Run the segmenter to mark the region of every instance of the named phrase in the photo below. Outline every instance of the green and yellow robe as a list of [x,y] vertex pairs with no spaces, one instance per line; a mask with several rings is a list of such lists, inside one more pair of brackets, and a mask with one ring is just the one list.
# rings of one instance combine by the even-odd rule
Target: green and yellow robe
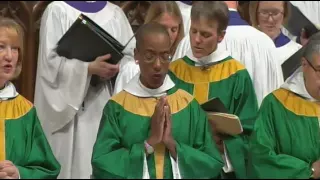
[[185,91],[176,88],[168,75],[165,82],[171,81],[172,86],[164,88],[162,92],[166,92],[172,115],[172,134],[177,143],[176,146],[177,157],[176,161],[171,157],[169,152],[162,143],[157,145],[153,154],[146,157],[144,142],[150,135],[150,123],[158,98],[150,96],[148,97],[139,94],[139,81],[139,73],[130,82],[128,86],[133,85],[132,88],[126,88],[122,91],[111,98],[108,102],[104,109],[96,142],[93,151],[92,160],[93,174],[94,178],[134,178],[138,179],[145,178],[155,178],[159,179],[164,178],[213,178],[217,176],[223,166],[223,162],[219,152],[211,136],[211,132],[206,115],[197,102],[192,96]]
[[291,179],[309,179],[312,173],[311,167],[314,162],[320,159],[320,133],[319,128],[320,108],[320,104],[314,101],[305,89],[302,72],[295,74],[296,77],[290,79],[279,89],[270,94],[264,99],[258,115],[250,141],[250,154],[248,170],[250,178]]
[[193,57],[191,50],[181,59],[176,60],[170,64],[170,70],[169,75],[179,89],[180,88],[190,93],[202,104],[213,98],[218,97],[224,104],[230,113],[238,116],[242,124],[244,131],[244,133],[238,136],[234,136],[229,138],[224,141],[228,155],[237,178],[246,178],[246,163],[248,143],[248,137],[251,133],[258,109],[257,100],[251,79],[245,67],[236,60],[231,57],[225,51],[218,49],[203,60],[212,65],[205,67],[197,65],[201,62]]
[[18,168],[20,177],[22,179],[55,179],[59,175],[60,169],[60,165],[54,156],[43,131],[37,115],[35,107],[27,100],[16,92],[13,84],[9,83],[4,89],[0,91],[0,161],[9,160]]

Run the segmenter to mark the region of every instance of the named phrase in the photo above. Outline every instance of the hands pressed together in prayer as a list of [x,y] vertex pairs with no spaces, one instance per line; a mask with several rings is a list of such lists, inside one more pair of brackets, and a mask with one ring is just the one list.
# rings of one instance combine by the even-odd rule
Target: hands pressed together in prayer
[[147,143],[152,146],[155,147],[155,145],[160,144],[158,143],[163,143],[170,152],[171,156],[175,159],[176,159],[176,143],[173,137],[171,132],[172,128],[171,123],[171,112],[169,104],[167,101],[166,97],[161,97],[157,104],[155,108],[155,111],[152,117],[151,122],[151,136],[147,139]]
[[7,160],[0,162],[0,179],[18,179],[19,177],[19,173],[18,168],[10,161]]

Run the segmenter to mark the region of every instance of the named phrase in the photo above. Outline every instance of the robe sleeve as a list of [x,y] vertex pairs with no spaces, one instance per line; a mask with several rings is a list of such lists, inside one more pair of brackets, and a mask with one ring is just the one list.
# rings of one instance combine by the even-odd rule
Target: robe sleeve
[[[279,106],[275,106],[272,102],[271,95],[269,95],[263,102],[261,107],[259,113],[250,141],[249,164],[248,169],[249,177],[253,178],[264,179],[285,179],[289,178],[298,179],[309,179],[312,173],[310,164],[302,160],[292,156],[285,154],[281,154],[276,152],[277,144],[276,146],[277,136],[275,131],[276,127],[275,126],[282,120],[281,117],[277,117],[278,115],[274,109]],[[277,123],[273,122],[277,120]]]
[[116,107],[116,103],[110,100],[104,109],[100,125],[97,138],[93,149],[92,160],[91,160],[93,171],[93,177],[101,179],[106,178],[110,179],[111,178],[136,179],[140,179],[143,177],[144,155],[144,142],[134,144],[129,147],[124,147],[121,142],[121,139],[123,135],[119,127],[118,120],[116,116],[117,112]]
[[[56,46],[61,37],[67,32],[72,23],[72,22],[67,11],[66,13],[63,8],[58,5],[59,2],[54,2],[49,4],[44,13],[41,20],[39,49],[38,60],[37,77],[35,99],[35,105],[41,112],[47,110],[42,107],[42,101],[47,101],[50,109],[47,111],[51,111],[55,113],[54,119],[51,119],[40,113],[39,116],[42,120],[48,120],[54,127],[54,131],[64,127],[74,116],[80,107],[88,90],[91,77],[88,73],[88,63],[75,59],[67,59],[58,55],[55,51]],[[41,97],[36,94],[41,93],[45,97]]]
[[26,138],[27,144],[24,160],[20,162],[13,162],[19,170],[19,175],[21,179],[53,179],[57,178],[60,172],[61,167],[59,163],[56,159],[47,140],[40,123],[36,114],[36,110],[32,109],[24,120],[26,129]]
[[116,94],[123,90],[124,88],[135,75],[140,72],[139,64],[138,66],[133,59],[130,59],[124,64],[120,70],[116,79],[114,90],[114,94]]
[[189,110],[193,112],[190,117],[197,122],[195,132],[189,132],[192,134],[189,136],[194,136],[193,140],[192,145],[188,145],[184,143],[180,142],[176,142],[176,151],[179,158],[177,162],[178,164],[180,174],[182,179],[196,178],[201,179],[216,178],[220,173],[224,164],[221,156],[219,152],[217,147],[212,138],[212,132],[205,112],[201,108],[199,104],[194,100],[194,105]]

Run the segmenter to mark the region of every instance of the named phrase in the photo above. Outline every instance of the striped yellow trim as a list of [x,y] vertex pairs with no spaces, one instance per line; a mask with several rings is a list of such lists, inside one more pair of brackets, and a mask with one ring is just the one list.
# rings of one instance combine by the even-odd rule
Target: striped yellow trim
[[[123,107],[127,111],[137,115],[150,117],[153,115],[157,100],[156,98],[141,98],[134,96],[129,93],[125,91],[122,91],[111,99]],[[179,89],[174,93],[166,97],[170,106],[171,112],[173,114],[177,113],[187,107],[191,102],[193,98],[190,94],[183,90]],[[163,179],[164,173],[164,168],[165,146],[162,144],[160,144],[155,147],[155,161],[156,175],[157,179]]]
[[170,69],[174,74],[177,78],[187,83],[194,84],[194,88],[193,95],[201,105],[202,104],[208,101],[209,91],[209,84],[213,82],[217,82],[226,79],[235,74],[239,71],[245,69],[245,68],[241,63],[236,60],[232,59],[224,61],[218,64],[212,66],[206,70],[201,70],[201,68],[196,66],[192,66],[188,64],[182,59],[174,61],[170,65]]
[[154,153],[155,155],[155,160],[156,174],[156,178],[159,179],[163,179],[164,175],[164,167],[165,151],[165,145],[162,143],[157,145],[156,144]]
[[284,107],[295,114],[300,116],[315,117],[320,117],[320,105],[313,102],[308,101],[285,89],[280,88],[280,89],[277,90],[273,92],[273,94],[281,103]]
[[17,96],[17,97],[11,100],[1,101],[0,102],[0,161],[2,161],[6,159],[5,142],[5,121],[8,120],[12,120],[17,119],[23,116],[29,112],[33,106],[31,102],[30,102],[20,95]]
[[[150,117],[153,115],[156,104],[158,100],[155,98],[140,98],[133,95],[125,91],[122,91],[110,99],[121,105],[121,106],[127,111],[137,115]],[[179,89],[174,93],[172,94],[167,96],[167,99],[170,106],[171,112],[173,114],[177,113],[187,107],[189,104],[193,99],[193,98],[190,94],[183,90]]]

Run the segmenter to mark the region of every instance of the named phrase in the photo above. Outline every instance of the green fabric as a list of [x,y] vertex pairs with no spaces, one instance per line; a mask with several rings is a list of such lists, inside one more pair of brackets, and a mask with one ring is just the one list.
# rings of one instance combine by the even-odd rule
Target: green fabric
[[[96,142],[93,151],[92,160],[93,174],[94,178],[134,178],[141,179],[143,175],[144,147],[144,142],[148,137],[150,133],[150,123],[151,117],[138,115],[138,114],[125,110],[123,106],[112,100],[110,100],[104,108],[103,114]],[[223,165],[223,161],[217,148],[211,137],[211,132],[205,112],[200,107],[196,101],[192,100],[185,108],[172,115],[172,134],[177,143],[176,148],[178,159],[178,164],[182,178],[212,178],[218,176],[219,172]],[[165,155],[164,172],[164,178],[168,179],[173,177],[172,172],[172,166],[170,160],[168,149]],[[147,159],[148,169],[151,178],[155,178],[155,167],[153,155],[149,155]],[[175,94],[176,90],[174,87],[168,94]],[[124,98],[121,102],[130,103]],[[139,98],[139,101],[144,101],[144,98]],[[140,106],[135,109],[145,108]]]
[[[311,165],[320,158],[320,142],[319,121],[317,117],[309,117],[300,115],[288,110],[272,93],[263,100],[250,141],[250,151],[248,171],[250,178],[259,178],[300,179],[308,179],[311,175]],[[299,109],[305,109],[301,105]]]
[[18,168],[20,175],[20,179],[56,179],[60,172],[60,165],[56,159],[53,154],[50,146],[48,143],[37,116],[34,106],[29,112],[20,118],[11,120],[10,119],[5,121],[5,128],[6,138],[5,136],[6,144],[6,159],[13,162],[14,165]]
[[[212,98],[217,97],[223,102],[225,106],[229,111],[229,113],[237,115],[240,119],[244,130],[244,133],[238,136],[234,136],[224,141],[225,143],[229,158],[235,171],[237,178],[246,178],[246,167],[248,148],[248,140],[253,128],[254,122],[257,115],[258,109],[258,105],[254,88],[253,87],[252,81],[246,69],[243,69],[230,76],[229,78],[216,82],[210,82],[209,88],[208,99]],[[196,82],[192,83],[188,83],[176,77],[176,72],[171,72],[170,70],[169,74],[171,78],[175,83],[177,87],[187,91],[191,94],[194,94],[193,90]],[[182,60],[186,62],[189,66],[195,66],[195,63],[186,56]],[[222,63],[228,61],[234,61],[233,59],[228,58],[219,62]],[[214,64],[212,68],[215,66]],[[185,74],[186,76],[189,74]]]

